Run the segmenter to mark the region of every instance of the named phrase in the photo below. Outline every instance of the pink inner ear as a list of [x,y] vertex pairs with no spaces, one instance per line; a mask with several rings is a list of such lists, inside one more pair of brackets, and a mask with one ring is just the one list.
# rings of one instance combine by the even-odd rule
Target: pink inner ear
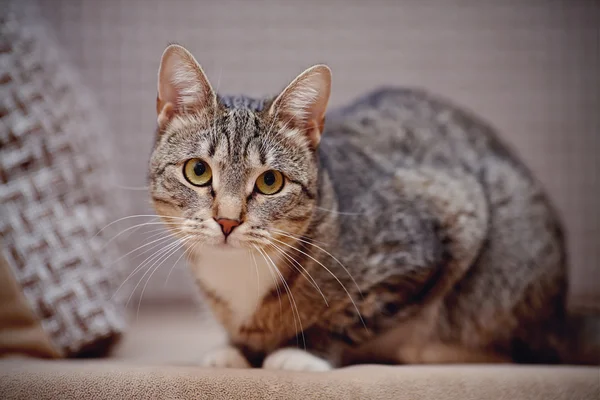
[[[216,100],[214,93],[207,79],[200,66],[191,54],[182,47],[173,45],[168,47],[163,55],[159,72],[158,95],[163,109],[165,104],[172,104],[172,113],[183,112],[189,109],[200,109],[213,104]],[[169,116],[168,112],[165,117]]]
[[[325,114],[330,93],[330,71],[328,67],[324,66],[316,66],[309,69],[297,77],[277,98],[274,102],[271,108],[270,113],[279,119],[283,119],[283,123],[291,123],[301,129],[302,133],[306,135],[310,142],[312,147],[317,148],[323,128]],[[285,120],[291,118],[292,121]]]
[[163,104],[170,103],[177,105],[178,99],[178,92],[176,86],[176,82],[173,78],[177,72],[177,67],[181,68],[185,68],[183,59],[178,53],[176,49],[168,48],[163,55],[159,72],[158,91],[158,97]]
[[162,103],[162,105],[159,105],[160,110],[158,112],[158,118],[157,120],[159,127],[162,127],[172,119],[175,113],[175,109],[172,103],[168,102],[166,103]]
[[313,119],[319,122],[324,117],[330,93],[330,70],[325,66],[316,66],[307,70],[298,76],[280,95],[275,101],[272,111],[287,114],[294,117],[296,121],[305,123]]

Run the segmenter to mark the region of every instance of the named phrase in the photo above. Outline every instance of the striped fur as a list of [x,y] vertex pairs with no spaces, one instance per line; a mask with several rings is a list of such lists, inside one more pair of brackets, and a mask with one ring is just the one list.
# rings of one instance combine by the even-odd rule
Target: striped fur
[[[344,108],[331,112],[323,132],[324,109],[329,95],[328,69],[321,67],[302,74],[278,96],[263,99],[217,96],[215,106],[200,98],[199,106],[172,115],[160,128],[150,165],[151,194],[159,214],[184,218],[173,230],[175,235],[189,235],[202,246],[190,246],[192,267],[232,342],[254,366],[319,369],[359,362],[419,363],[502,361],[558,362],[568,347],[565,337],[566,257],[560,223],[541,187],[528,170],[484,122],[448,102],[418,90],[384,89],[372,92]],[[263,277],[273,274],[269,287],[261,286],[257,306],[240,314],[240,299],[213,283],[239,285],[236,267],[244,277],[252,267]],[[182,177],[182,163],[192,158],[207,160],[214,173],[212,186],[192,187]],[[267,169],[280,170],[287,180],[283,190],[274,196],[260,195],[253,190],[256,177]],[[206,246],[230,247],[247,250],[247,260],[226,262],[227,268],[201,258]],[[242,221],[223,246],[224,238],[215,220],[223,214]],[[212,282],[201,269],[227,269],[227,279],[220,275]],[[320,358],[301,357],[287,346],[298,346]],[[247,277],[249,289],[257,288]]]

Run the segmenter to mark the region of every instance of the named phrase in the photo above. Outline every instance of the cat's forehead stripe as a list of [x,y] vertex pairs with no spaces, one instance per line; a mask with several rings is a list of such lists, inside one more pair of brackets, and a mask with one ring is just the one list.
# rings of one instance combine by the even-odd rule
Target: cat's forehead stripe
[[258,99],[246,96],[240,95],[233,96],[229,95],[218,95],[218,102],[227,108],[232,109],[247,109],[256,112],[260,112],[264,110],[266,103],[266,99]]

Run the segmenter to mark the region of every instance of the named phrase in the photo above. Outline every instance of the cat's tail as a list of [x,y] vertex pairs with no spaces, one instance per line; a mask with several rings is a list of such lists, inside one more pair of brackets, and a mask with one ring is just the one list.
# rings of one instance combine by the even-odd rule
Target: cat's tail
[[567,320],[567,324],[565,331],[567,337],[565,343],[566,344],[560,352],[560,356],[562,364],[583,365],[600,365],[600,315],[570,315]]

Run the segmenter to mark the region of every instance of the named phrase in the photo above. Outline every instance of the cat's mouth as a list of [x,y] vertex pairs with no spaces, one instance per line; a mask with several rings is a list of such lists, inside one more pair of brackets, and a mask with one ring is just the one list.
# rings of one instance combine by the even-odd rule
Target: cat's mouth
[[191,244],[196,244],[221,250],[253,250],[257,248],[263,248],[269,244],[272,239],[266,228],[241,224],[225,233],[224,228],[214,220],[206,220],[199,224],[195,221],[191,221],[187,224],[181,224],[184,226],[174,226],[172,223],[169,227],[173,229],[173,234],[181,239]]
[[215,240],[215,243],[213,243],[213,247],[220,249],[238,249],[247,248],[248,245],[242,236],[232,234],[230,235],[224,235],[219,238]]
[[244,234],[242,235],[231,235],[219,238],[213,242],[212,246],[221,250],[238,250],[242,249],[247,250],[254,250],[258,248],[264,248],[268,244],[268,240],[262,235]]

